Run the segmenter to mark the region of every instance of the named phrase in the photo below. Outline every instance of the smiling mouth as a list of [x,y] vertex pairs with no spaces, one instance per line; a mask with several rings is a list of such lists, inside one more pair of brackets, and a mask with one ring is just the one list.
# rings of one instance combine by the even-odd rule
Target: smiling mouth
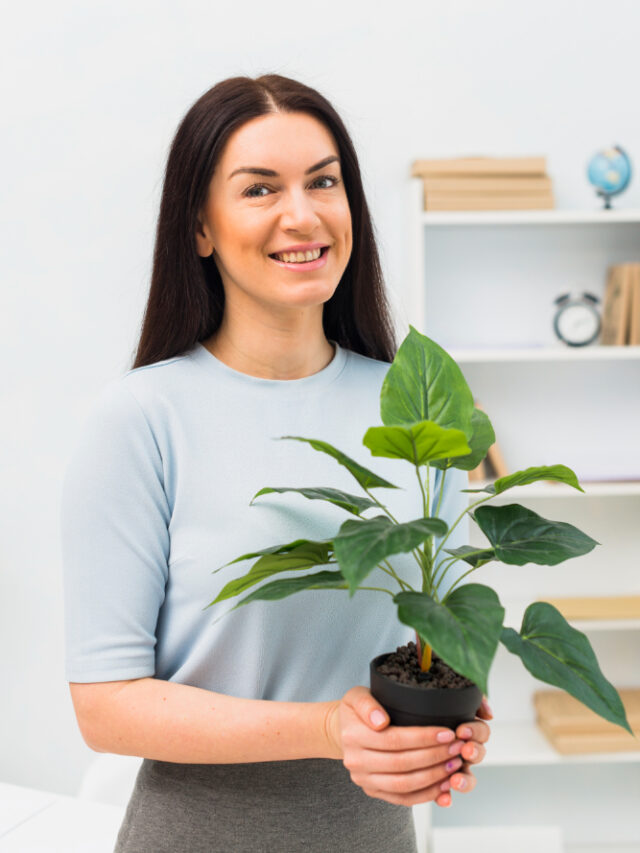
[[298,270],[302,272],[306,270],[313,270],[324,266],[326,262],[326,257],[330,247],[326,246],[320,250],[320,256],[310,261],[286,262],[276,257],[275,253],[269,255],[268,257],[280,266],[286,269],[293,270]]
[[[320,256],[318,257],[323,257],[327,252],[330,246],[323,246],[320,250]],[[281,258],[277,258],[276,255],[278,253],[273,253],[268,256],[274,260],[278,260],[285,263]],[[302,264],[307,263],[311,263],[312,261],[301,261],[296,263]],[[292,263],[291,261],[286,263]],[[290,253],[293,254],[295,253]]]

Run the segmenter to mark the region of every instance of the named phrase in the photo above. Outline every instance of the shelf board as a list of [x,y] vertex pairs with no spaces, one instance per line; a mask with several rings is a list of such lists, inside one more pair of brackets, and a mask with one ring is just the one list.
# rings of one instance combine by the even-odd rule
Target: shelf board
[[[582,632],[636,630],[640,629],[640,618],[636,616],[631,616],[626,618],[604,618],[600,619],[570,618],[565,617],[571,626]],[[505,610],[505,623],[515,628],[520,629],[526,608],[537,600],[545,600],[545,596],[533,596],[526,599],[506,599],[501,602]],[[553,599],[557,597],[549,594],[548,598]]]
[[[495,501],[507,500],[511,502],[517,502],[521,499],[532,498],[538,498],[611,497],[640,496],[640,481],[635,480],[623,481],[579,481],[584,493],[564,483],[540,481],[522,486],[514,487],[492,498]],[[469,488],[483,488],[494,481],[478,481],[469,483]],[[469,494],[470,499],[477,499],[484,496],[481,492],[477,496]]]
[[498,722],[490,720],[491,735],[486,754],[480,766],[506,766],[599,763],[640,763],[640,751],[564,755],[557,752],[550,744],[534,722]]
[[458,363],[493,363],[532,362],[541,361],[546,362],[616,360],[640,360],[640,346],[635,345],[615,346],[593,345],[573,348],[568,346],[556,347],[547,346],[520,348],[501,348],[495,349],[485,348],[465,349],[453,348],[447,349],[448,354]]
[[486,225],[513,225],[600,224],[625,223],[640,224],[640,209],[615,209],[606,210],[600,208],[594,209],[507,210],[471,211],[422,211],[422,222],[429,226]]

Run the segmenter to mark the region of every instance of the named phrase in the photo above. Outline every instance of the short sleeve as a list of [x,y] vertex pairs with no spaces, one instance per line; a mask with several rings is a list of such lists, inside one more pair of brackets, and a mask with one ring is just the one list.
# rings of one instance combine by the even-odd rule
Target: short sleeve
[[[446,522],[450,530],[461,515],[469,506],[469,495],[461,490],[469,488],[468,472],[458,468],[451,468],[446,471],[444,486],[444,493],[437,516]],[[444,547],[448,549],[455,549],[469,544],[470,523],[468,513],[459,522],[449,537]],[[471,568],[469,564],[461,560],[452,564],[447,571],[445,579],[438,589],[438,594],[443,594],[467,571]],[[440,469],[436,469],[434,496],[432,500],[432,514],[435,514],[442,476],[444,472]],[[442,541],[442,537],[435,537],[434,541],[435,545],[434,552]],[[437,562],[441,562],[442,556],[449,557],[443,550],[438,556]],[[462,583],[470,582],[474,579],[470,575],[469,579],[465,579]]]
[[170,511],[163,484],[163,467],[159,448],[140,404],[121,379],[115,379],[103,389],[85,421],[65,471],[62,485],[60,522],[64,597],[65,671],[68,682],[96,682],[136,678],[155,675],[155,634],[159,610],[164,600],[168,572]]

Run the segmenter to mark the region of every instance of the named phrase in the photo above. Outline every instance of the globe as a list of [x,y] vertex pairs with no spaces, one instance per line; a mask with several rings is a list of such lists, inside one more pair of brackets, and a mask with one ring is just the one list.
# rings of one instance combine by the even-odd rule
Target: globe
[[621,193],[628,187],[631,177],[631,162],[625,151],[620,146],[616,145],[597,152],[588,163],[587,172],[588,178],[591,184],[596,187],[597,194],[605,199],[604,209],[611,209],[610,197]]

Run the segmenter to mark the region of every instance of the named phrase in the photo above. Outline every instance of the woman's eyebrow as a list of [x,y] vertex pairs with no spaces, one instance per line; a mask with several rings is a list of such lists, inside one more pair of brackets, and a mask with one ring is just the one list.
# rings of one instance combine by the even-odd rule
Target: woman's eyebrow
[[[279,177],[279,175],[276,171],[264,168],[252,167],[242,167],[235,170],[230,174],[228,179],[232,178],[235,175],[241,173],[257,174],[272,177]],[[322,168],[334,161],[340,162],[338,156],[332,155],[322,160],[305,171],[305,174],[309,174]]]

